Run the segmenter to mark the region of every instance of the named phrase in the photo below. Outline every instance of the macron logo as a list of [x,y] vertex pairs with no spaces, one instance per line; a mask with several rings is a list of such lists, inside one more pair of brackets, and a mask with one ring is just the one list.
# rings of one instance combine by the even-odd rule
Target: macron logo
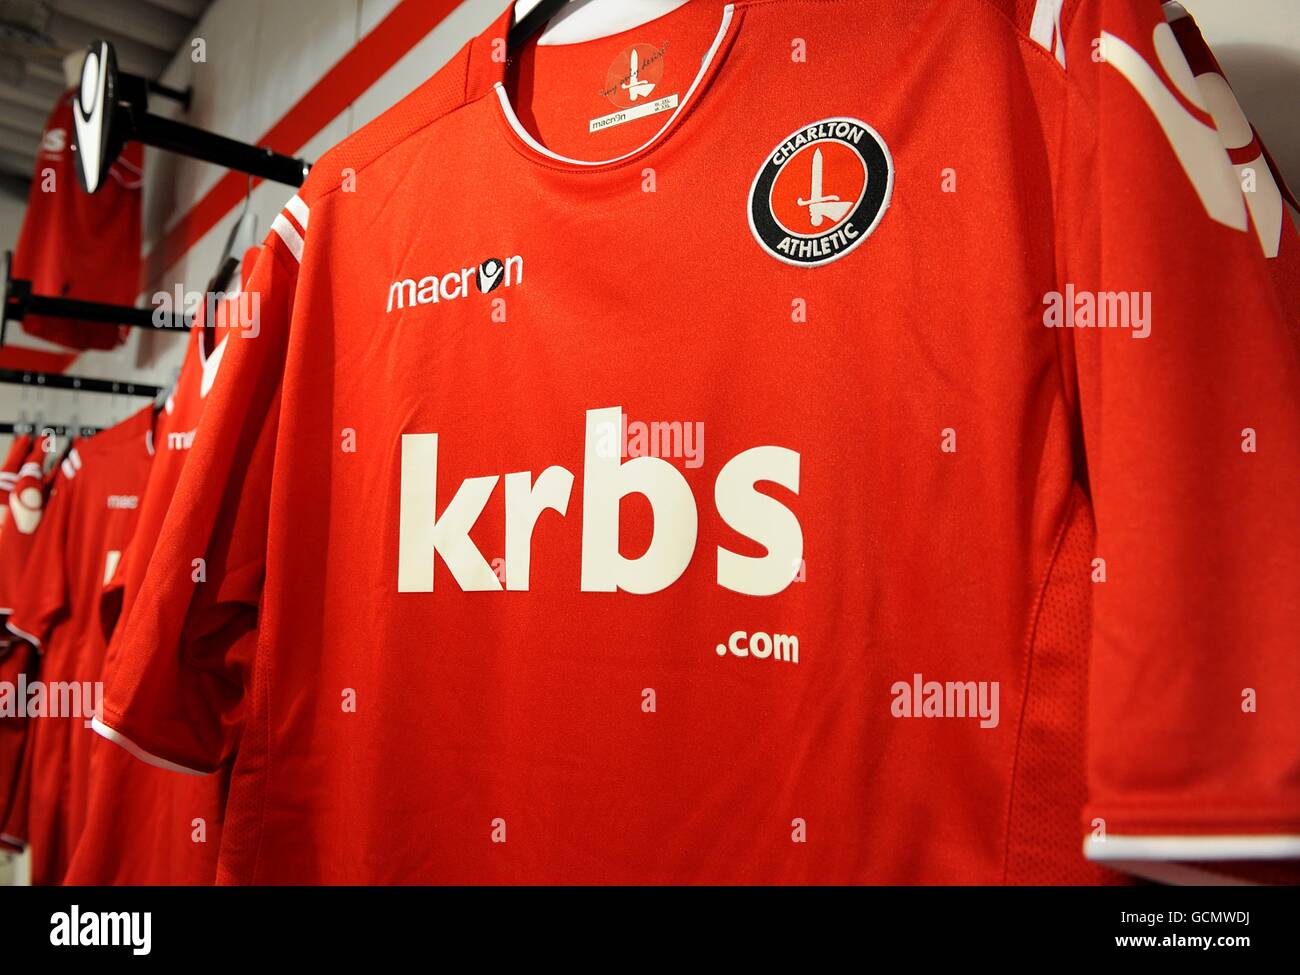
[[501,279],[504,272],[504,265],[496,259],[489,259],[479,266],[477,277],[477,282],[481,292],[486,293],[496,288]]
[[393,282],[389,289],[386,310],[389,314],[395,309],[456,300],[471,295],[471,280],[478,293],[487,294],[501,287],[515,287],[523,282],[523,257],[516,254],[503,260],[490,257],[476,266],[470,266],[440,274],[427,275],[418,279],[408,278]]

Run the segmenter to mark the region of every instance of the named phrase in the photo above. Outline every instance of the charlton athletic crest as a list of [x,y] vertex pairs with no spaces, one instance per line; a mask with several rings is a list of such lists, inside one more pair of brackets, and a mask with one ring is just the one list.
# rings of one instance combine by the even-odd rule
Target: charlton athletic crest
[[782,141],[767,158],[754,179],[749,196],[749,224],[756,239],[766,251],[779,260],[792,265],[810,267],[824,265],[845,256],[872,233],[889,205],[893,181],[893,161],[881,137],[867,124],[855,118],[832,117],[805,125]]

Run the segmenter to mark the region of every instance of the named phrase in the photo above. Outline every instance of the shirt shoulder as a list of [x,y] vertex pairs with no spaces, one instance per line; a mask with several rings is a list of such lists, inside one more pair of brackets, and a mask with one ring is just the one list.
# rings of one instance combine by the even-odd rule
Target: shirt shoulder
[[496,73],[492,66],[505,57],[505,36],[509,14],[508,10],[482,33],[468,42],[440,69],[408,95],[327,151],[314,165],[297,197],[309,208],[330,194],[348,187],[346,181],[460,108],[476,100],[490,90]]
[[123,421],[90,437],[77,440],[73,448],[80,457],[79,468],[89,461],[141,454],[146,457],[152,455],[152,438],[155,418],[152,404],[139,410]]
[[353,191],[365,171],[490,89],[492,73],[489,66],[498,49],[493,36],[502,22],[500,18],[483,34],[473,39],[432,76],[404,98],[326,152],[314,165],[299,191],[291,197],[273,221],[265,246],[278,259],[273,263],[295,276],[303,258],[313,211],[336,193]]

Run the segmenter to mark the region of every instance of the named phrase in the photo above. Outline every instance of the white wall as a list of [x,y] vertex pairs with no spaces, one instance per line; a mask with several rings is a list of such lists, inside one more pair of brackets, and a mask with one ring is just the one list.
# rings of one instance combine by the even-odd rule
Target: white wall
[[12,250],[16,243],[26,205],[25,201],[7,192],[0,192],[0,251]]

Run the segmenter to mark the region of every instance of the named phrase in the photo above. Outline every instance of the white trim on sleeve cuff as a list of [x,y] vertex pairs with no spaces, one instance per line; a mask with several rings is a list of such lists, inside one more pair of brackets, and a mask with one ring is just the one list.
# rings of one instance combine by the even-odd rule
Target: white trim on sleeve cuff
[[158,757],[141,748],[121,733],[105,724],[98,718],[93,718],[92,723],[92,729],[101,736],[123,748],[136,758],[146,763],[165,770],[196,776],[203,776],[209,774]]
[[1173,886],[1262,886],[1256,882],[1207,869],[1199,865],[1176,862],[1154,861],[1110,861],[1107,866],[1124,873],[1157,883]]
[[1207,861],[1300,859],[1300,835],[1285,835],[1141,836],[1112,834],[1103,839],[1091,836],[1084,841],[1084,853],[1089,860],[1105,863],[1120,861]]
[[10,622],[6,621],[5,626],[10,632],[33,645],[39,650],[41,647],[41,641],[34,636],[16,627]]
[[0,833],[0,841],[19,849],[26,849],[26,841],[6,833]]

